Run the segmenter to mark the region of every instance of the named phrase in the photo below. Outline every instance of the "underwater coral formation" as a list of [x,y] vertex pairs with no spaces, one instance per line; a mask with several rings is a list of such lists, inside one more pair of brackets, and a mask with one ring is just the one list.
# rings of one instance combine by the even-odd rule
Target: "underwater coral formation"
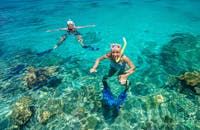
[[31,106],[31,104],[33,100],[29,97],[25,97],[27,96],[23,97],[16,102],[13,106],[13,111],[12,116],[11,114],[14,124],[18,126],[22,126],[26,124],[30,119],[32,115]]
[[58,67],[54,66],[50,66],[52,67],[48,67],[38,68],[36,69],[32,67],[30,67],[27,69],[28,71],[25,76],[24,78],[25,82],[25,83],[28,87],[28,88],[32,89],[31,88],[37,89],[43,86],[57,86],[60,82],[61,84],[61,79],[58,78],[54,75],[56,75],[56,71]]
[[178,76],[178,78],[181,82],[184,88],[185,87],[186,87],[190,89],[195,92],[195,93],[200,95],[200,72],[198,71],[194,71],[192,72],[186,72],[182,75]]

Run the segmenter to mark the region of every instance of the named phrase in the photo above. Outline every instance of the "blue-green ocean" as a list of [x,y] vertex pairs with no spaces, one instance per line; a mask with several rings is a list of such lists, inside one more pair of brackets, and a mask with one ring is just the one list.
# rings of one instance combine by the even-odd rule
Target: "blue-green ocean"
[[[1,0],[0,9],[0,118],[0,129],[5,130],[89,130],[188,130],[200,130],[200,10],[200,0],[105,0]],[[102,79],[104,75],[108,73],[110,67],[109,60],[105,60],[101,61],[97,69],[97,73],[90,73],[89,71],[96,59],[110,51],[110,43],[119,43],[123,45],[123,36],[127,41],[127,45],[124,53],[133,62],[136,67],[135,71],[128,79],[132,82],[125,100],[121,105],[119,111],[114,111],[114,106],[104,107],[102,91],[103,89]],[[75,36],[69,35],[61,46],[49,53],[39,56],[36,54],[52,48],[66,31],[57,31],[47,32],[47,30],[53,30],[59,28],[65,28],[68,19],[72,19],[78,27],[95,23],[96,27],[77,29],[82,35],[84,44],[99,49],[95,51],[83,48],[78,43]],[[107,80],[115,99],[117,99],[119,94],[123,91],[125,87],[119,84],[117,74]]]

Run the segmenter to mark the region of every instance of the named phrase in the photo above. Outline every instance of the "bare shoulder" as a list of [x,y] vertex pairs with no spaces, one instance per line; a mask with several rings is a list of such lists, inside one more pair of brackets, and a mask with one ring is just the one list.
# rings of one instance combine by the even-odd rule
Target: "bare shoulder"
[[111,58],[111,52],[108,52],[105,56],[109,58],[110,56]]
[[129,58],[125,55],[124,54],[121,58],[121,59],[127,61],[125,60],[129,60]]
[[126,56],[124,54],[122,58],[124,58],[122,60],[126,62],[131,68],[135,68],[135,67],[134,63]]
[[109,52],[105,54],[104,57],[105,58],[110,58],[111,56],[111,52]]

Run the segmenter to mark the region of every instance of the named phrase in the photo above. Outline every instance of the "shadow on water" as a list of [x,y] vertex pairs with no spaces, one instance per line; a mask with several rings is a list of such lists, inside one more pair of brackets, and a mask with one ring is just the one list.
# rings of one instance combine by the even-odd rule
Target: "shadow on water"
[[116,107],[115,105],[110,105],[104,100],[102,100],[102,110],[105,121],[109,124],[112,124],[115,120],[115,118],[119,115],[119,111]]
[[99,42],[103,39],[100,37],[101,33],[99,32],[87,32],[87,33],[83,35],[84,43],[87,45],[94,44]]
[[132,6],[134,4],[130,1],[125,1],[117,3],[120,5],[118,6]]
[[119,114],[120,109],[120,105],[124,102],[127,96],[126,91],[126,90],[122,92],[121,93],[118,97],[118,98],[115,102],[114,96],[111,91],[109,86],[108,85],[106,81],[103,81],[104,88],[102,92],[103,96],[102,103],[102,109],[103,115],[105,119],[105,120],[108,124],[112,124],[115,120],[115,119]]

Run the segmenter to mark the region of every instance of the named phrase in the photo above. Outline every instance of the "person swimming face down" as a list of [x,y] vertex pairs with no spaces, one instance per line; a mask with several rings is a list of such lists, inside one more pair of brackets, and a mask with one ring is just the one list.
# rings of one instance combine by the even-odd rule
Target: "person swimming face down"
[[119,57],[120,59],[121,53],[121,45],[117,43],[113,43],[112,45],[111,43],[111,54],[112,58],[116,61]]

